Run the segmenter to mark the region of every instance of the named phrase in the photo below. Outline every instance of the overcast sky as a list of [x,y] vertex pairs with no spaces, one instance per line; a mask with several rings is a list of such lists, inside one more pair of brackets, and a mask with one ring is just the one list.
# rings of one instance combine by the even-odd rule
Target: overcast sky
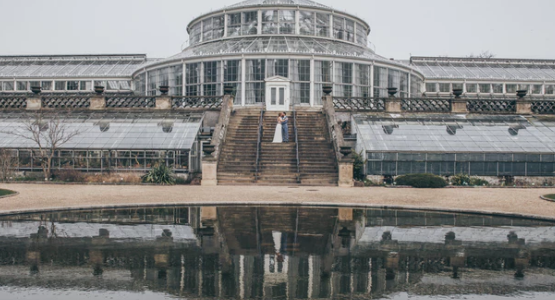
[[[414,56],[466,56],[488,50],[501,58],[536,58],[555,59],[555,0],[466,0],[462,1],[446,0],[319,0],[320,3],[358,15],[370,24],[372,31],[369,38],[378,54],[391,58],[404,59]],[[179,52],[188,39],[186,25],[194,18],[203,13],[239,2],[234,0],[8,0],[0,0],[0,55],[71,54],[86,54],[143,53],[152,58],[168,57]]]

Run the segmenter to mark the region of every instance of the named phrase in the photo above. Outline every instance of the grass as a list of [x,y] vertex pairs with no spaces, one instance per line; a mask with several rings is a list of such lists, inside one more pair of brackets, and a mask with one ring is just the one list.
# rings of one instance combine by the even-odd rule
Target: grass
[[549,194],[547,195],[542,196],[547,199],[555,201],[555,194]]
[[10,195],[15,193],[15,192],[8,190],[6,190],[0,189],[0,197]]

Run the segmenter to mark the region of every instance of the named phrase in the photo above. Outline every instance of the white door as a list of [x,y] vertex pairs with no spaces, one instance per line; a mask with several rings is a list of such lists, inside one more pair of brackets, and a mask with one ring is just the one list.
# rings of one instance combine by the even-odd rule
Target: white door
[[267,111],[282,111],[284,112],[289,111],[290,102],[289,91],[289,84],[283,83],[266,83],[266,107]]

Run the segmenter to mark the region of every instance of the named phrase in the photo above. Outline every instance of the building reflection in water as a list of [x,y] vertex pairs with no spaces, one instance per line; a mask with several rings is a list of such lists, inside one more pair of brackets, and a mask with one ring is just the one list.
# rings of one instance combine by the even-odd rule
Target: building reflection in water
[[48,213],[8,216],[0,219],[0,286],[25,287],[30,286],[53,289],[68,287],[109,291],[125,290],[138,292],[148,290],[189,298],[218,299],[226,298],[255,299],[375,299],[403,291],[418,295],[482,294],[508,294],[516,292],[555,292],[555,224],[543,221],[474,215],[395,210],[335,208],[281,207],[228,207],[160,207]]

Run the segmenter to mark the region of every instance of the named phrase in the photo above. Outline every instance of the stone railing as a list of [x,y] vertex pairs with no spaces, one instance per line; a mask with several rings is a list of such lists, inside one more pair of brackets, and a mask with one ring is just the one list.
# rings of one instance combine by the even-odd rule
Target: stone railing
[[344,110],[349,110],[372,111],[385,111],[385,98],[370,98],[348,97],[333,97],[333,107],[337,109]]
[[172,97],[172,109],[189,109],[193,108],[204,109],[214,109],[222,107],[222,103],[224,98],[221,96],[184,96],[182,97]]
[[324,106],[323,109],[326,119],[327,125],[334,150],[338,166],[338,186],[343,187],[350,187],[354,186],[353,175],[353,159],[343,156],[341,152],[342,147],[345,147],[343,132],[336,117],[336,113],[335,109],[336,103],[335,99],[331,96],[324,96],[323,101]]
[[62,109],[97,110],[140,109],[176,110],[199,109],[221,109],[224,96],[172,97],[166,95],[158,96],[111,95],[85,94],[77,94],[41,95],[30,94],[28,95],[0,95],[0,110],[38,110],[45,109],[49,110]]
[[26,96],[0,96],[0,109],[25,109],[27,106],[27,100]]
[[518,114],[522,115],[535,114],[540,114],[555,115],[555,99],[529,97],[501,98],[472,98],[468,97],[442,98],[399,98],[395,97],[383,98],[355,98],[333,97],[333,106],[335,110],[342,111],[380,112],[399,113],[407,112],[416,113],[420,112],[427,113],[451,113],[464,114],[468,113],[475,114]]
[[221,147],[225,141],[225,138],[227,134],[227,130],[233,109],[233,104],[234,98],[230,95],[225,95],[220,103],[221,103],[221,111],[218,122],[214,130],[213,138],[212,139],[211,144],[214,145],[215,151],[213,155],[217,159],[219,158]]

